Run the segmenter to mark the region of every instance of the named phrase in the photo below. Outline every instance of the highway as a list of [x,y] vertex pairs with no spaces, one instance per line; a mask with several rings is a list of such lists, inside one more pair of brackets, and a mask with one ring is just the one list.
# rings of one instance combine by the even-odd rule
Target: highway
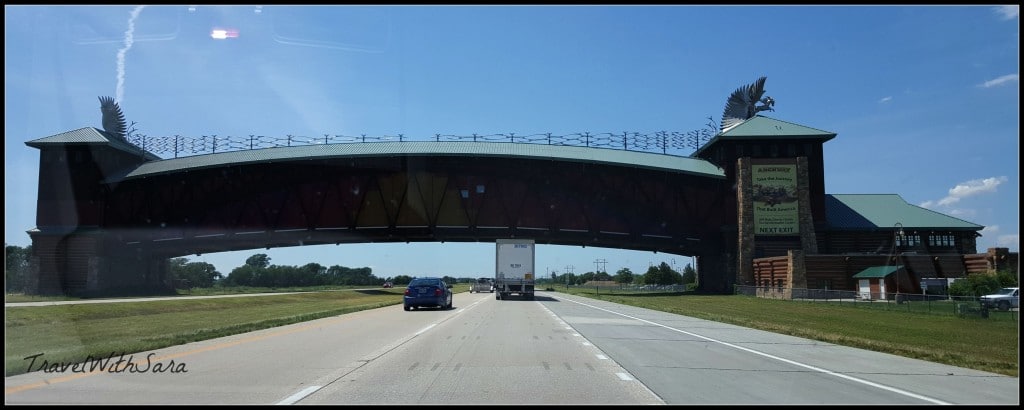
[[[1019,403],[1018,378],[862,350],[683,316],[552,292],[539,292],[535,301],[497,300],[489,293],[456,293],[452,310],[403,311],[401,304],[381,308],[130,355],[133,366],[93,371],[50,364],[49,369],[5,378],[5,404],[649,404],[691,405],[696,404],[952,404],[1013,405]],[[41,367],[45,355],[36,358],[34,369]]]

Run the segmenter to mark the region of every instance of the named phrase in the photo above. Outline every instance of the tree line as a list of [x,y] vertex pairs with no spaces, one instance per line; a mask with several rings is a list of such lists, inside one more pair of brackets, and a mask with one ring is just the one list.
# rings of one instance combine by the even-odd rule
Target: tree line
[[281,287],[330,286],[379,286],[386,280],[374,276],[370,267],[353,268],[337,265],[327,267],[317,263],[310,263],[300,266],[274,265],[270,263],[271,258],[267,254],[259,253],[248,257],[243,265],[235,268],[225,277],[211,264],[204,262],[190,262],[182,257],[170,259],[170,272],[175,281],[175,287],[181,288],[222,286]]
[[602,271],[595,272],[591,271],[578,275],[570,273],[559,274],[552,272],[550,276],[552,282],[557,284],[582,285],[592,281],[613,281],[619,284],[652,285],[688,285],[696,282],[696,271],[690,264],[686,265],[682,272],[678,272],[665,262],[655,265],[651,265],[644,274],[635,274],[628,268],[619,269],[614,276]]
[[[337,265],[326,267],[316,263],[311,263],[301,266],[271,265],[269,256],[261,253],[250,256],[243,265],[235,268],[227,275],[223,275],[214,265],[206,262],[190,262],[187,258],[181,257],[169,259],[169,275],[175,288],[205,288],[218,286],[287,287],[314,286],[379,286],[387,280],[397,285],[407,284],[413,277],[403,275],[393,278],[381,278],[374,276],[370,267],[353,268]],[[5,291],[9,293],[19,293],[24,291],[31,268],[31,245],[24,247],[5,244]],[[450,284],[455,282],[455,278],[446,277]]]
[[[213,265],[206,262],[193,262],[184,257],[169,258],[169,275],[175,288],[207,288],[216,286],[287,287],[322,286],[379,286],[385,282],[390,282],[397,286],[408,284],[414,277],[407,275],[381,278],[374,275],[369,267],[352,268],[338,265],[327,267],[314,262],[299,266],[272,265],[268,254],[258,253],[248,257],[243,265],[235,268],[226,276]],[[671,285],[696,283],[696,272],[688,263],[680,274],[663,261],[658,265],[651,265],[645,274],[635,274],[628,268],[622,268],[613,276],[605,272],[588,272],[578,275],[570,273],[558,274],[552,271],[549,281],[559,284],[582,285],[592,281],[612,281],[622,284]],[[30,269],[32,246],[5,245],[5,287],[7,292],[21,292],[25,289]],[[443,280],[450,284],[475,281],[476,278],[457,278],[444,275]],[[548,278],[539,275],[538,282],[548,282]]]

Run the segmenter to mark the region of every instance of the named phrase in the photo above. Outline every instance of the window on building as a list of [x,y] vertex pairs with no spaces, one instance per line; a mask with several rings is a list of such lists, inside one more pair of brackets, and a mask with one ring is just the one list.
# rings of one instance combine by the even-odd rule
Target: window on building
[[896,234],[896,246],[901,247],[912,247],[921,244],[921,240],[920,235],[915,234],[907,235],[902,235]]
[[955,239],[953,235],[929,235],[929,245],[935,247],[951,247],[955,246]]

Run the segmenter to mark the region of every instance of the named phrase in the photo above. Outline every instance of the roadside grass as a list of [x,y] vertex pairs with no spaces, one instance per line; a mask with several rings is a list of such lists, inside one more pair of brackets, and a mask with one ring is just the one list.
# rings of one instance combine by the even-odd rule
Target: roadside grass
[[26,358],[43,352],[36,365],[43,360],[66,363],[81,362],[91,355],[95,358],[123,352],[127,354],[247,332],[402,303],[402,289],[378,289],[362,291],[323,292],[239,298],[222,298],[92,304],[79,304],[33,307],[5,307],[5,376],[24,373],[30,363]]
[[988,319],[922,312],[909,311],[902,309],[885,310],[848,304],[816,303],[760,298],[741,295],[702,295],[686,293],[630,294],[606,290],[582,289],[558,290],[560,292],[757,329],[961,367],[1018,377],[1019,367],[1019,312],[992,312]]
[[225,287],[217,286],[206,288],[180,289],[176,291],[178,295],[185,296],[206,296],[221,295],[240,294],[263,293],[294,292],[317,292],[342,290],[383,288],[379,285],[376,286],[370,285],[364,286],[314,286],[283,288],[273,287],[259,287],[243,286]]
[[[149,301],[5,308],[5,377],[25,373],[30,363],[29,357],[43,352],[36,360],[35,371],[42,361],[72,363],[122,353],[128,354],[221,337],[402,303],[404,287],[371,289],[340,289],[335,287],[330,289],[310,290],[292,294],[237,298],[221,298]],[[278,292],[288,292],[294,289],[248,288],[233,291],[225,287],[226,294]],[[468,292],[469,285],[457,284],[453,286],[453,293]],[[47,300],[80,300],[80,298],[51,298]]]
[[81,298],[62,296],[51,296],[27,295],[20,293],[5,293],[5,303],[37,302],[59,301],[74,300],[80,300]]

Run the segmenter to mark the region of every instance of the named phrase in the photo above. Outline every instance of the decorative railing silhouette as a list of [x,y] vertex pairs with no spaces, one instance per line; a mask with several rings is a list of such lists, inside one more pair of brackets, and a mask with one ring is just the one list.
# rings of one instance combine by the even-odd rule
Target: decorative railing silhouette
[[344,135],[325,134],[319,137],[297,136],[274,137],[252,134],[247,137],[208,135],[199,137],[175,136],[151,137],[143,134],[129,133],[126,141],[162,158],[174,158],[226,152],[282,147],[352,143],[423,141],[461,141],[523,143],[617,149],[633,151],[654,152],[671,155],[688,156],[717,134],[717,127],[712,120],[706,128],[685,132],[660,131],[649,133],[630,132],[614,133],[593,133],[587,132],[556,135],[551,133],[520,135],[514,133],[502,134],[481,134],[461,135],[439,134],[426,138],[411,138],[402,134],[392,136]]

